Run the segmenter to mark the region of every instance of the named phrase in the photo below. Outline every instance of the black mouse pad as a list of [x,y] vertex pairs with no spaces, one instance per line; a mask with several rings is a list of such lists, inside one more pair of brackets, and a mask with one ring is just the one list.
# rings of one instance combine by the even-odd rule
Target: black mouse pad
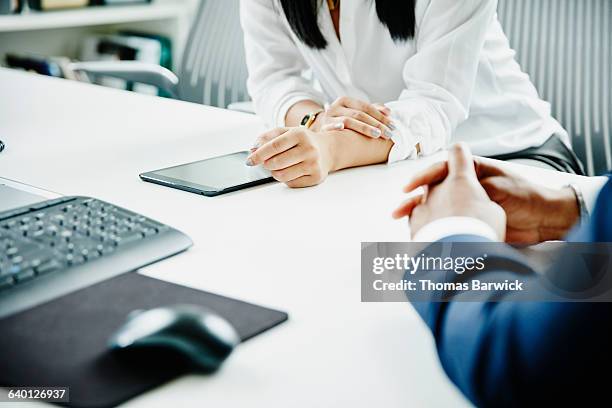
[[0,320],[0,386],[30,386],[69,387],[70,406],[93,407],[114,406],[187,372],[184,366],[164,364],[163,359],[152,365],[132,364],[113,353],[107,352],[107,342],[112,333],[122,325],[130,311],[177,304],[194,304],[208,307],[232,323],[243,341],[252,337],[287,320],[287,313],[258,306],[233,299],[169,283],[134,273],[128,273],[73,293],[34,308]]

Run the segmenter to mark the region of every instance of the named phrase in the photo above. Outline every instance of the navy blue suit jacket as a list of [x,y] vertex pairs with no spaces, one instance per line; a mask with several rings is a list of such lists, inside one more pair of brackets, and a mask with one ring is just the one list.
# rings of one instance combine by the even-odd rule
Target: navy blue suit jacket
[[[609,378],[612,367],[612,303],[514,302],[472,302],[451,301],[447,303],[433,301],[412,303],[431,330],[435,339],[440,360],[448,376],[476,406],[530,406],[579,404],[583,406],[611,400]],[[612,178],[602,190],[589,223],[569,236],[568,241],[591,242],[612,242]],[[516,266],[486,272],[488,279],[497,274],[501,280],[511,278],[530,266],[512,247],[500,245],[497,255]],[[473,242],[486,239],[474,236],[453,236],[443,241]],[[567,263],[560,260],[553,266],[560,270],[567,269]],[[447,279],[441,274],[436,277],[434,271],[434,278],[443,281]]]

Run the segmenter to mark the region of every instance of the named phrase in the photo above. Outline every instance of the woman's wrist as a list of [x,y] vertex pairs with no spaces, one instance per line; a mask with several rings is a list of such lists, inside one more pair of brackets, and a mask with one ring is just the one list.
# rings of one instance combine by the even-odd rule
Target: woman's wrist
[[344,130],[335,130],[315,132],[319,136],[320,144],[322,151],[327,157],[326,167],[332,172],[352,167],[383,163],[388,160],[389,153],[393,145],[393,141],[380,138],[376,139],[366,137],[351,130],[346,129]]
[[312,130],[316,132],[320,131],[322,126],[321,126],[324,119],[325,112],[324,110],[317,114],[315,119],[310,128]]
[[318,143],[323,164],[328,173],[334,172],[340,169],[338,163],[336,144],[337,140],[337,132],[315,132]]
[[[324,109],[321,105],[313,101],[309,100],[303,100],[291,106],[287,112],[285,118],[285,125],[288,127],[292,127],[299,126],[305,115]],[[313,130],[317,130],[314,127]]]

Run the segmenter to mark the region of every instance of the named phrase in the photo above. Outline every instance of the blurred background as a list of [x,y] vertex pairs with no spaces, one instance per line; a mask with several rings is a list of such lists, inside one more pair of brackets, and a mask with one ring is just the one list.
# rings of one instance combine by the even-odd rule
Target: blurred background
[[[239,0],[0,0],[0,65],[73,80],[92,82],[101,85],[252,113],[246,88],[247,73],[239,17]],[[524,70],[528,72],[543,98],[551,103],[553,114],[570,133],[574,149],[590,175],[602,174],[612,168],[612,0],[499,0],[498,15]]]
[[[26,70],[46,75],[81,81],[148,94],[170,97],[224,108],[234,102],[248,101],[245,84],[247,75],[239,18],[239,1],[212,0],[208,1],[188,0],[0,0],[0,63],[6,67]],[[239,103],[233,109],[242,109]],[[251,110],[248,103],[244,109]]]
[[[172,70],[179,69],[180,56],[185,44],[198,4],[196,0],[87,0],[0,0],[0,58],[4,66],[26,69],[53,76],[69,76],[67,61],[134,60],[157,64]],[[99,81],[107,86],[124,87],[119,82],[108,79]],[[153,92],[150,87],[136,87],[135,91],[149,93]]]

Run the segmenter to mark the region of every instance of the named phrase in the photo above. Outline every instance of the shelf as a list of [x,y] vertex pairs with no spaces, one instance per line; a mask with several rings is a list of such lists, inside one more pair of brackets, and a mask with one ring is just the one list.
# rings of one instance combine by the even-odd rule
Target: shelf
[[183,14],[185,9],[182,5],[175,3],[171,4],[167,3],[157,4],[151,4],[103,6],[66,10],[40,12],[30,11],[24,14],[0,16],[0,33],[73,27],[79,27],[149,21],[177,18]]

